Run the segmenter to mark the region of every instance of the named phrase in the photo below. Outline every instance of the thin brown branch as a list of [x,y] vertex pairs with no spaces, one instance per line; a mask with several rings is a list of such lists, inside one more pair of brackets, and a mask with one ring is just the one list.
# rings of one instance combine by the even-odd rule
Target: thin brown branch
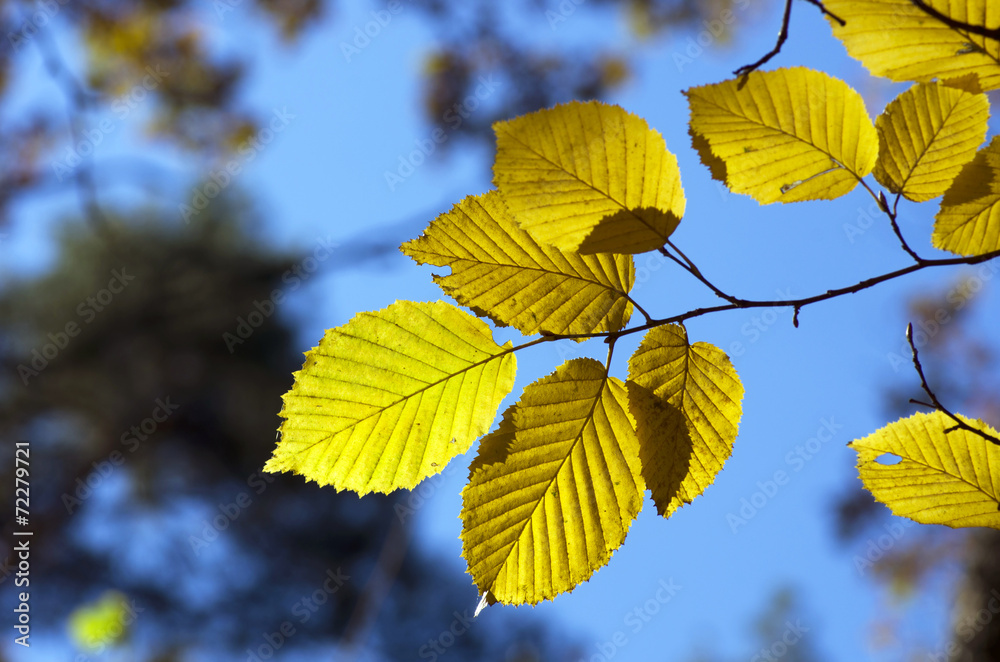
[[625,297],[627,301],[631,302],[635,310],[642,314],[645,319],[647,323],[652,322],[653,320],[652,316],[630,295],[626,292]]
[[902,195],[898,193],[891,208],[884,194],[881,190],[877,194],[862,177],[858,179],[861,184],[875,200],[881,210],[885,213],[889,220],[894,233],[900,242],[901,246],[906,253],[911,256],[916,263],[920,264],[926,261],[916,253],[908,243],[905,238],[898,223],[898,206]]
[[982,25],[973,24],[955,19],[943,13],[927,3],[923,0],[910,0],[911,4],[933,18],[956,30],[963,31],[969,34],[973,34],[991,39],[1000,41],[1000,26],[992,29]]
[[924,261],[909,245],[902,233],[900,226],[898,224],[898,206],[901,198],[901,194],[897,194],[893,204],[891,210],[887,207],[884,195],[881,195],[880,205],[884,205],[884,209],[889,217],[892,228],[900,242],[902,247],[918,264]]
[[846,21],[828,9],[827,8],[824,3],[819,0],[806,0],[815,6],[820,10],[822,14],[831,18],[842,26],[846,26]]
[[[742,77],[759,68],[778,54],[781,50],[789,35],[789,29],[791,14],[791,8],[794,0],[786,0],[782,20],[781,26],[775,46],[771,50],[758,60],[751,64],[742,66],[733,72],[735,76]],[[828,16],[842,25],[846,25],[845,21],[827,9],[821,0],[806,0],[811,4],[817,7],[824,15]],[[741,85],[745,82],[745,78],[741,81]]]
[[740,304],[742,300],[726,293],[709,281],[685,254],[671,242],[668,239],[666,243],[681,257],[676,256],[664,247],[658,248],[659,252],[676,263],[691,274],[711,290],[719,297],[733,304]]
[[779,53],[788,37],[791,9],[793,0],[785,0],[785,6],[781,26],[775,46],[769,52],[752,64],[741,66],[733,72],[736,77],[743,77],[762,66]]
[[782,300],[753,300],[739,299],[734,303],[721,304],[716,306],[700,308],[642,325],[614,332],[605,332],[582,334],[552,334],[545,337],[546,340],[618,337],[641,332],[663,325],[682,322],[708,314],[719,312],[751,308],[776,308],[787,307],[798,309],[820,302],[863,291],[882,283],[929,268],[948,266],[980,264],[1000,257],[1000,250],[976,256],[924,260],[920,263],[863,280],[850,286],[834,289],[805,298]]
[[941,411],[954,421],[956,425],[945,430],[946,433],[961,429],[975,434],[996,445],[1000,445],[1000,439],[970,425],[948,409],[942,404],[930,387],[924,373],[913,338],[912,324],[907,324],[906,337],[912,351],[913,362],[921,382],[921,386],[930,399],[930,404],[913,399],[909,400],[913,403]]
[[[74,144],[78,144],[83,138],[83,117],[92,105],[94,97],[74,75],[60,54],[57,45],[45,28],[39,30],[35,42],[42,57],[45,68],[56,83],[62,86],[68,99],[67,112],[71,138]],[[85,157],[74,170],[73,177],[85,218],[99,235],[104,238],[113,252],[117,252],[117,239],[99,202],[91,165],[90,157]]]

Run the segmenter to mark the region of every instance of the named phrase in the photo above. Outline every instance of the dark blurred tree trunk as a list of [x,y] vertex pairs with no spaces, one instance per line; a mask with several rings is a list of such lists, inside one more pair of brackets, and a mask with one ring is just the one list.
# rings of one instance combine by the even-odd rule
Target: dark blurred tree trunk
[[969,535],[964,579],[957,592],[953,612],[953,629],[949,660],[953,662],[987,662],[1000,659],[1000,530],[982,529],[973,532]]

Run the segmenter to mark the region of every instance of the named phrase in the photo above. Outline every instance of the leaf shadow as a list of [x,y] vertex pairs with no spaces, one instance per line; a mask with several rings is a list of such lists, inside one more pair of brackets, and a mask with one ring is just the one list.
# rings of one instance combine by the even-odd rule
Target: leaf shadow
[[469,469],[469,476],[470,480],[475,472],[486,466],[504,462],[508,457],[511,445],[514,439],[516,430],[513,421],[513,415],[517,404],[509,406],[504,412],[502,419],[497,429],[481,438],[476,456],[470,464]]
[[988,145],[980,149],[969,163],[965,164],[946,192],[942,205],[946,204],[951,207],[973,202],[989,195],[993,192],[1000,190],[1000,162],[996,155],[1000,148],[1000,136],[995,136]]
[[713,152],[706,138],[701,134],[689,129],[689,134],[692,139],[692,146],[697,152],[702,163],[708,168],[713,179],[724,183],[727,182],[728,174],[727,168],[724,161]]
[[600,253],[626,253],[633,254],[642,253],[658,249],[663,245],[679,224],[681,219],[676,214],[653,207],[642,207],[631,209],[624,209],[602,218],[586,237],[577,249],[580,254],[585,255]]
[[627,385],[631,413],[635,419],[642,475],[651,494],[659,515],[669,517],[679,508],[693,500],[683,485],[690,472],[694,451],[689,429],[683,412],[647,388],[628,380]]

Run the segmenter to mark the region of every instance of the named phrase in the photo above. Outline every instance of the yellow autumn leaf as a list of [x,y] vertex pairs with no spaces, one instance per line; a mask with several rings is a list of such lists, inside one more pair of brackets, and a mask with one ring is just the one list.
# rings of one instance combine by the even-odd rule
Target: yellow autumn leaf
[[971,161],[964,166],[946,191],[936,218],[932,240],[934,246],[961,255],[978,255],[1000,250],[1000,136],[995,136],[989,145],[980,150]]
[[499,429],[484,439],[477,466],[463,492],[463,553],[479,591],[504,604],[533,604],[573,589],[606,563],[625,538],[628,529],[641,508],[644,488],[639,468],[638,446],[632,421],[627,410],[627,390],[619,380],[608,377],[606,368],[594,359],[574,359],[560,366],[554,373],[528,386]]
[[731,453],[738,430],[744,389],[726,353],[713,345],[701,342],[690,345],[683,325],[668,325],[649,330],[629,362],[629,398],[630,410],[636,421],[643,478],[650,489],[659,514],[667,517],[702,493],[712,483]]
[[513,387],[516,362],[509,343],[501,348],[493,340],[487,324],[445,302],[423,303],[397,301],[379,312],[359,314],[343,326],[327,331],[319,346],[307,352],[304,367],[296,373],[293,388],[283,397],[281,439],[264,469],[269,472],[292,471],[318,483],[363,494],[413,488],[420,480],[440,472],[453,457],[466,451],[474,440],[489,429],[500,403]]
[[67,627],[70,638],[78,649],[91,653],[99,653],[120,642],[127,637],[134,615],[130,609],[127,597],[118,591],[108,591],[95,601],[78,606],[69,614]]
[[[867,437],[853,441],[848,445],[857,452],[859,476],[874,498],[889,507],[895,515],[906,517],[923,524],[941,524],[952,527],[986,526],[1000,529],[1000,447],[967,430],[945,431],[955,426],[955,421],[942,412],[918,413],[890,424]],[[995,437],[999,434],[984,423],[961,417],[966,423]]]
[[[825,5],[829,11],[846,21],[844,25],[830,19],[833,34],[843,42],[849,54],[860,61],[874,75],[887,77],[895,81],[912,81],[927,82],[936,79],[946,82],[972,74],[977,77],[981,91],[1000,88],[1000,42],[953,27],[931,16],[908,0],[826,0]],[[1000,26],[1000,4],[993,0],[926,0],[927,4],[950,18],[971,24],[993,28]]]
[[878,137],[859,94],[842,81],[819,71],[799,67],[749,74],[744,81],[734,80],[692,88],[686,91],[691,111],[690,130],[703,161],[715,177],[725,175],[725,182],[733,192],[750,195],[762,204],[836,198],[850,192],[874,165],[878,150]]
[[504,326],[512,325],[526,335],[544,332],[559,334],[577,334],[620,330],[628,321],[633,306],[627,296],[635,277],[632,256],[605,254],[586,256],[561,251],[551,246],[541,246],[514,221],[499,192],[492,191],[481,196],[470,196],[431,223],[422,236],[402,245],[401,250],[419,263],[451,267],[452,274],[434,279],[450,297]]
[[894,193],[900,193],[909,200],[921,202],[943,195],[962,167],[972,159],[985,136],[989,117],[989,103],[985,94],[975,94],[935,82],[916,84],[898,96],[875,121],[880,143],[879,156],[873,173],[877,181]]
[[493,178],[517,222],[541,243],[551,244],[563,250],[585,253],[640,253],[662,247],[682,218],[686,206],[676,157],[667,150],[662,136],[641,118],[618,107],[593,101],[573,102],[494,124],[498,144]]

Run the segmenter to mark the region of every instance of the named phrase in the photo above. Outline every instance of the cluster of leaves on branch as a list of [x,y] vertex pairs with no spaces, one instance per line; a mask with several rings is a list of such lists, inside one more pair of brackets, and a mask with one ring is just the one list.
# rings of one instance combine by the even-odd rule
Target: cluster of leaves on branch
[[[465,199],[400,249],[419,263],[451,268],[450,275],[434,277],[443,291],[476,316],[450,304],[401,301],[330,330],[307,357],[284,401],[281,439],[265,470],[293,471],[319,483],[363,494],[413,488],[485,434],[514,382],[516,351],[543,343],[603,337],[608,345],[607,359],[575,358],[527,387],[493,432],[482,437],[463,496],[463,545],[470,572],[485,600],[519,605],[552,598],[588,579],[622,543],[648,488],[659,513],[667,518],[710,486],[733,450],[744,388],[727,356],[718,347],[690,340],[683,322],[701,315],[749,307],[804,307],[930,267],[979,263],[1000,255],[1000,138],[979,149],[986,134],[990,104],[982,90],[1000,87],[1000,43],[944,23],[904,0],[825,3],[844,22],[830,20],[850,51],[875,72],[915,81],[872,122],[859,95],[844,82],[818,71],[797,67],[757,73],[687,90],[693,146],[715,179],[763,204],[834,199],[862,185],[877,201],[914,264],[849,286],[793,301],[754,301],[723,292],[670,240],[686,209],[677,160],[646,121],[614,105],[573,102],[496,124],[495,190]],[[853,443],[865,488],[895,512],[923,523],[1000,527],[1000,437],[990,426],[949,412],[926,385],[914,348],[914,361],[935,411],[906,418]],[[634,254],[660,250],[718,295],[725,303],[654,320],[631,296]],[[927,260],[907,244],[896,217],[900,198],[923,202],[943,195],[932,244],[962,257]],[[645,333],[624,381],[609,373],[616,340],[633,333]],[[479,316],[539,338],[499,346]],[[1000,4],[967,0],[968,10],[955,18],[1000,23]],[[872,26],[887,19],[894,26],[871,37]],[[865,180],[870,173],[896,200]],[[894,465],[879,462],[887,453],[901,460]],[[645,319],[630,326],[635,310]]]

